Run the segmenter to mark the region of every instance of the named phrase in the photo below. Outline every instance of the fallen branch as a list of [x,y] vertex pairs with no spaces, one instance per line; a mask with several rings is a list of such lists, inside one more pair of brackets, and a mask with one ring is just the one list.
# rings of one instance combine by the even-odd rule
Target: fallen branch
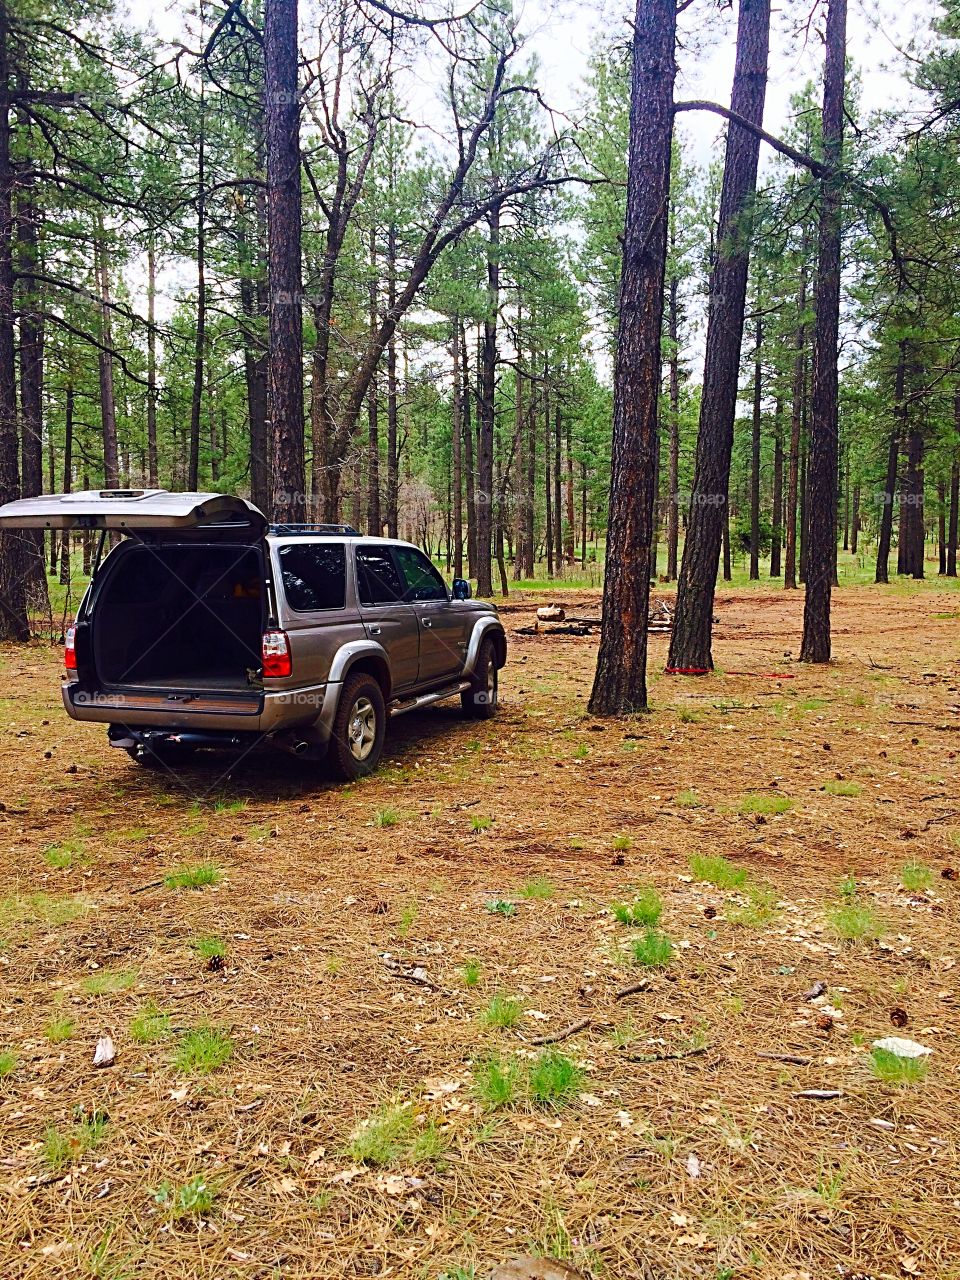
[[628,1061],[640,1063],[652,1063],[684,1059],[705,1054],[709,1046],[704,1046],[672,1053],[648,1055],[636,1055],[624,1054],[623,1057]]
[[161,879],[137,887],[130,890],[131,895],[141,893],[150,889],[163,886],[165,880]]
[[766,1052],[758,1052],[757,1056],[762,1059],[780,1062],[800,1066],[808,1066],[812,1064],[812,1059],[804,1056],[784,1053]]
[[645,991],[649,989],[649,979],[643,979],[618,989],[614,994],[614,999],[619,1000],[633,994]]
[[559,1030],[539,1037],[529,1039],[525,1042],[536,1046],[547,1045],[557,1043],[567,1039],[588,1028],[592,1025],[592,1018],[585,1017]]

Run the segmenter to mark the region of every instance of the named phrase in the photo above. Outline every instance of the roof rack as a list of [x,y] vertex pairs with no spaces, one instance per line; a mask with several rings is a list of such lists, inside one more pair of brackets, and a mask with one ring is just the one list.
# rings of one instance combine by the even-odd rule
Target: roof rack
[[276,535],[285,535],[307,533],[314,533],[326,535],[361,536],[358,530],[347,524],[319,523],[271,523],[269,527],[269,533]]

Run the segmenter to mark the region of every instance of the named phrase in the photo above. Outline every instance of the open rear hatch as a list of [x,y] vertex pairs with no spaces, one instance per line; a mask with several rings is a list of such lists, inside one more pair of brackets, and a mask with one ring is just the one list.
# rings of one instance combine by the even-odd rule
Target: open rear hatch
[[126,535],[95,570],[78,616],[75,637],[77,681],[70,694],[74,705],[101,708],[104,719],[138,710],[171,714],[181,719],[192,714],[257,715],[263,709],[262,638],[269,614],[263,540],[267,522],[261,512],[243,499],[220,494],[172,493],[160,490],[106,490],[26,499],[0,507],[0,526],[98,531]]

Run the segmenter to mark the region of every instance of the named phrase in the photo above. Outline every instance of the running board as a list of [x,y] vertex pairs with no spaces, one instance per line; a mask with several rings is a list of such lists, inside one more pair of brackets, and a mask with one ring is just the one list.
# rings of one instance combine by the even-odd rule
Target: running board
[[471,681],[464,680],[454,685],[432,692],[424,694],[412,699],[391,704],[390,709],[391,717],[401,715],[407,712],[423,708],[437,702],[457,695],[471,688]]

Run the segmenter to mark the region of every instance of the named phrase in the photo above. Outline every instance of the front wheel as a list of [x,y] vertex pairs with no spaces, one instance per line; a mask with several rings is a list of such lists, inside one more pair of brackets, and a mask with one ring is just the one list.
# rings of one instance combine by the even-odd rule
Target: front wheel
[[495,715],[498,705],[498,672],[494,642],[487,637],[480,644],[475,668],[471,678],[470,688],[461,693],[461,706],[465,715],[474,719],[488,719]]
[[328,754],[328,765],[335,778],[342,781],[351,781],[370,774],[375,770],[381,757],[385,735],[386,713],[382,689],[371,676],[361,673],[344,682],[333,726]]

